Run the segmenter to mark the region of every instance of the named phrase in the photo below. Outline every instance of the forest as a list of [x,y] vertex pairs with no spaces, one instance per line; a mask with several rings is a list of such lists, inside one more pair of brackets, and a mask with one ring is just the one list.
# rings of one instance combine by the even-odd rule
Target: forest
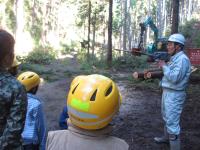
[[0,28],[6,30],[14,36],[15,40],[15,54],[17,59],[20,63],[19,70],[19,74],[26,71],[32,71],[37,73],[40,77],[40,85],[37,94],[42,100],[47,127],[48,131],[59,130],[59,126],[58,121],[63,108],[66,104],[66,97],[70,89],[71,82],[76,76],[81,75],[100,74],[110,78],[115,82],[118,87],[122,97],[122,103],[119,112],[111,123],[113,126],[112,136],[118,137],[126,141],[129,145],[129,150],[165,150],[169,149],[169,144],[157,144],[153,141],[153,137],[161,134],[163,130],[163,123],[161,113],[161,100],[162,92],[159,83],[163,75],[162,71],[152,73],[148,70],[158,70],[157,61],[151,62],[147,61],[149,56],[153,56],[154,52],[158,49],[159,41],[164,44],[171,34],[178,33],[182,33],[186,39],[185,46],[185,51],[188,55],[194,50],[198,54],[196,60],[198,60],[197,64],[192,64],[192,73],[187,91],[187,97],[181,118],[181,124],[182,130],[180,135],[182,144],[181,146],[183,150],[200,150],[200,131],[199,127],[200,123],[200,103],[199,99],[200,95],[199,91],[200,71],[200,45],[200,0],[30,0],[0,0]]
[[[171,32],[172,28],[184,34],[190,43],[189,47],[198,47],[200,42],[199,39],[199,24],[200,4],[199,0],[182,0],[178,1],[168,0],[143,0],[139,1],[133,0],[115,0],[111,1],[105,0],[100,1],[96,0],[35,0],[31,1],[25,0],[13,0],[9,1],[5,0],[1,0],[0,3],[1,13],[0,17],[1,23],[1,27],[12,32],[16,40],[16,53],[26,55],[31,51],[35,49],[45,49],[45,47],[52,48],[55,52],[64,50],[79,48],[81,43],[85,48],[87,45],[87,53],[94,55],[94,50],[100,48],[104,51],[107,47],[110,47],[108,41],[112,43],[111,47],[125,50],[129,50],[137,45],[139,41],[140,28],[139,24],[144,21],[148,16],[152,16],[154,22],[158,29],[158,37],[167,37]],[[153,41],[153,32],[147,27],[145,34],[144,41],[149,43]],[[191,33],[190,30],[191,27],[195,29]],[[112,42],[109,39],[109,33],[112,38]],[[109,16],[109,9],[111,9],[111,16]],[[174,15],[175,23],[172,23]],[[176,15],[172,14],[178,14],[178,20]],[[109,28],[113,30],[110,33]]]

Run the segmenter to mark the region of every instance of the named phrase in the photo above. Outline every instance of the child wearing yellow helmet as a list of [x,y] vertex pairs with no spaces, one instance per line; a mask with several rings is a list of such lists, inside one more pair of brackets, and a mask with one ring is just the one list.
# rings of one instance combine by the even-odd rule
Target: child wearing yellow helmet
[[45,150],[46,138],[46,127],[43,109],[43,106],[41,100],[37,97],[34,95],[36,94],[40,83],[40,79],[39,75],[34,72],[27,71],[19,75],[17,79],[23,84],[28,94],[27,93],[28,98],[28,102],[26,118],[24,129],[22,133],[22,137],[24,146],[24,149],[27,150],[38,149]]
[[[69,118],[67,106],[68,105],[64,106],[59,118],[59,125],[60,129],[67,129],[68,127],[67,123],[67,119]],[[79,81],[86,76],[83,75],[80,75],[76,77],[72,80],[70,88]]]
[[90,149],[97,150],[101,149],[117,150],[128,150],[128,144],[123,140],[109,135],[112,130],[112,126],[109,124],[112,120],[113,116],[118,112],[121,102],[121,96],[117,87],[115,83],[110,79],[104,76],[95,74],[82,77],[72,82],[73,83],[70,87],[67,100],[67,105],[69,117],[68,122],[68,130],[54,131],[49,131],[48,135],[46,147],[47,150],[64,150],[78,150],[76,149],[86,150]]

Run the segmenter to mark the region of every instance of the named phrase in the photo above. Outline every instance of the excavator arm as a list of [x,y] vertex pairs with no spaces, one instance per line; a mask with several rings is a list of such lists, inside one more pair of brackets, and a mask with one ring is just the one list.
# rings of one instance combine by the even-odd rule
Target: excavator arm
[[154,44],[158,43],[157,42],[158,36],[158,30],[156,26],[153,22],[152,18],[150,17],[148,17],[145,21],[145,22],[139,24],[141,28],[140,36],[139,45],[138,43],[138,48],[143,50],[144,49],[143,46],[144,33],[147,27],[149,26],[154,33]]
[[[163,42],[158,38],[158,30],[151,17],[148,17],[144,22],[139,24],[141,29],[140,33],[140,37],[139,41],[138,48],[132,48],[132,53],[135,55],[148,55],[149,57],[149,61],[155,61],[159,59],[161,59],[167,61],[169,59],[167,51],[158,51],[157,46],[157,45],[159,41],[162,43],[159,44],[165,44],[165,42]],[[144,48],[143,42],[144,36],[144,32],[145,32],[147,27],[151,27],[150,28],[154,33],[154,42],[152,44],[148,44],[147,48]],[[163,37],[162,39],[164,39]]]
[[144,23],[143,23],[145,27],[146,28],[149,24],[149,26],[154,33],[154,42],[156,42],[158,38],[158,30],[151,17],[148,17]]

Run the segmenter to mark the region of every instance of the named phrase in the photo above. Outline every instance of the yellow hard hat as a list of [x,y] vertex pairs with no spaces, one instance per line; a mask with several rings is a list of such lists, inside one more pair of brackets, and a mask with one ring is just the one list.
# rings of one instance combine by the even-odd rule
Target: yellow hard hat
[[82,79],[86,77],[86,75],[78,75],[80,76],[76,76],[72,81],[70,87],[71,89],[71,87]]
[[27,72],[21,73],[18,77],[17,79],[25,86],[27,92],[36,87],[40,84],[40,79],[39,75],[34,72],[28,71]]
[[20,62],[16,59],[16,57],[15,55],[12,66],[10,67],[16,67],[20,65],[22,63]]
[[70,90],[68,94],[67,104],[69,117],[72,123],[77,126],[81,128],[91,130],[100,129],[106,126],[111,122],[113,117],[119,109],[121,102],[121,96],[117,87],[115,83],[110,79],[104,76],[95,74],[93,75],[83,76],[79,78],[77,78],[76,82],[72,84]]

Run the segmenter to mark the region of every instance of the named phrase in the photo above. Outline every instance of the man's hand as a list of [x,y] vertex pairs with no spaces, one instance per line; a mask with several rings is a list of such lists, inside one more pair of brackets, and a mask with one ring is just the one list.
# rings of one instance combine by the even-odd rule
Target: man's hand
[[165,61],[163,60],[159,60],[158,63],[158,67],[161,68],[165,65],[166,65]]

